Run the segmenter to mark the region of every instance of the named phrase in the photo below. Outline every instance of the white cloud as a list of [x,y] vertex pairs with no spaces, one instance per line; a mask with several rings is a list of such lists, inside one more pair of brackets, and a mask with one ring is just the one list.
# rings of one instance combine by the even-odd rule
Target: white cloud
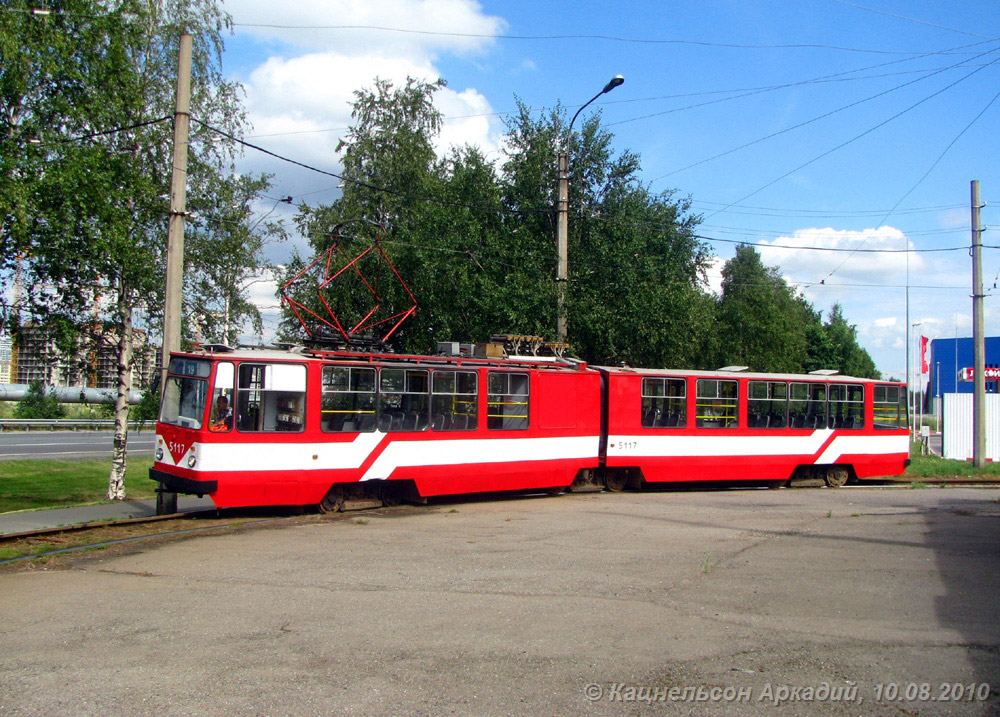
[[[831,271],[835,275],[829,279],[831,285],[853,283],[902,285],[907,269],[907,254],[902,250],[915,247],[902,231],[888,226],[859,231],[824,228],[809,228],[797,230],[790,236],[782,236],[772,241],[762,240],[756,246],[766,264],[779,266],[783,272],[798,282],[815,282],[826,280]],[[922,255],[910,253],[909,270],[912,275],[923,271],[926,267]],[[859,251],[818,251],[816,248]]]
[[[335,51],[346,54],[379,54],[431,58],[440,52],[464,54],[479,53],[492,46],[495,41],[492,37],[507,27],[501,17],[484,15],[479,4],[471,0],[298,0],[288,3],[275,3],[271,0],[226,0],[225,7],[232,15],[240,32],[249,34],[264,41],[277,42],[302,50]],[[408,32],[395,32],[375,28],[399,28]]]
[[[315,44],[307,40],[297,40],[280,54],[272,54],[250,71],[244,79],[248,110],[253,129],[249,140],[272,151],[336,173],[339,168],[335,148],[351,123],[351,108],[355,90],[373,87],[377,77],[401,85],[409,77],[434,83],[442,74],[433,63],[432,47],[456,51],[454,42],[425,40],[421,46],[387,40],[384,35],[361,43],[338,44],[333,50],[303,52],[296,48]],[[486,97],[474,88],[455,89],[447,86],[435,94],[435,105],[446,118],[436,149],[441,156],[452,146],[469,144],[481,147],[484,153],[496,152],[501,128]],[[407,20],[416,13],[449,14],[449,21],[439,27],[480,34],[498,26],[499,19],[469,15],[479,7],[470,2],[414,0],[381,1],[366,4],[383,8],[382,24],[422,28],[423,24]],[[240,0],[230,7],[238,22],[276,22],[295,25],[307,13],[319,24],[338,24],[336,17],[352,4],[347,2],[296,4],[293,16],[268,19],[257,18],[265,6],[249,0]],[[290,173],[289,165],[279,165],[250,150],[243,167],[248,170]],[[350,17],[350,25],[375,21],[366,17]],[[315,19],[321,8],[324,19]]]
[[[336,149],[351,123],[351,109],[355,90],[373,87],[377,77],[399,86],[409,77],[432,83],[443,76],[435,61],[446,54],[466,57],[488,53],[496,43],[492,36],[506,29],[502,18],[486,14],[475,0],[302,0],[278,5],[269,0],[226,0],[225,9],[232,15],[240,37],[226,61],[241,69],[239,78],[246,90],[248,115],[253,129],[247,140],[270,151],[332,173],[342,169]],[[437,154],[444,156],[452,145],[475,145],[488,155],[497,154],[502,128],[485,96],[473,87],[446,87],[435,93],[434,104],[446,118],[436,145]],[[244,172],[267,172],[275,175],[274,196],[290,195],[297,201],[329,203],[336,195],[336,180],[249,149],[239,167]],[[265,313],[265,340],[275,324],[273,286],[255,285],[254,300]],[[293,237],[283,250],[305,249],[304,239]],[[405,28],[405,33],[360,27]],[[350,25],[354,29],[322,29]],[[302,30],[276,26],[305,26]],[[271,260],[282,261],[284,257],[271,255]]]
[[721,296],[723,276],[722,271],[727,260],[717,256],[713,256],[710,260],[709,266],[706,271],[706,281],[702,284],[708,291],[717,296]]

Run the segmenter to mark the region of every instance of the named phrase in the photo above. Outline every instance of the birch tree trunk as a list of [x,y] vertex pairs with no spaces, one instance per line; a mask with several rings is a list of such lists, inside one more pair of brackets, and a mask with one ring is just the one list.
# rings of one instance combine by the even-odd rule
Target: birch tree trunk
[[127,441],[129,405],[128,399],[132,381],[133,330],[131,306],[126,292],[120,288],[118,294],[118,310],[121,330],[118,339],[117,389],[115,409],[115,429],[112,459],[107,496],[108,500],[125,500],[125,476],[127,461]]

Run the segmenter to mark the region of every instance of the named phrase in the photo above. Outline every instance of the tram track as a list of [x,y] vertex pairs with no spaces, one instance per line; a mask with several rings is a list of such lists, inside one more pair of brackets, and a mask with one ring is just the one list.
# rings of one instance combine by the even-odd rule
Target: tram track
[[[195,534],[238,529],[301,519],[301,515],[285,515],[265,517],[239,516],[218,517],[214,510],[159,516],[97,522],[20,532],[0,535],[0,568],[30,561],[44,561],[54,557],[86,550],[100,550],[131,543],[181,537]],[[210,524],[195,525],[196,521],[210,522]]]

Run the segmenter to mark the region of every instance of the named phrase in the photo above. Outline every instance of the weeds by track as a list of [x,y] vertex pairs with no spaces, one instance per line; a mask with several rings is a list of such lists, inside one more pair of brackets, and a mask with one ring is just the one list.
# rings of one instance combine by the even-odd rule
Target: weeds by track
[[200,512],[114,521],[108,521],[0,535],[0,571],[24,564],[45,565],[65,554],[88,550],[106,550],[115,547],[144,541],[148,543],[214,532],[223,532],[255,526],[276,525],[315,518],[311,516],[281,514],[277,515],[244,514],[219,516],[213,510]]

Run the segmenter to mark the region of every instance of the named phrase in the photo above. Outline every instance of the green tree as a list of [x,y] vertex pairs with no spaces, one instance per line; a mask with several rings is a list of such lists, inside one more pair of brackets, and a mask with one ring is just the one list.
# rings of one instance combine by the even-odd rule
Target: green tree
[[[380,247],[399,268],[408,283],[415,283],[412,268],[424,261],[425,246],[436,247],[437,239],[428,236],[429,217],[436,207],[422,199],[435,196],[439,190],[439,176],[433,141],[441,127],[441,115],[432,105],[432,95],[444,82],[428,83],[409,78],[400,88],[385,80],[377,80],[373,89],[356,91],[352,116],[355,123],[339,146],[345,182],[342,196],[332,204],[313,208],[302,206],[296,220],[317,256],[334,245],[336,268],[385,237],[392,239]],[[356,267],[381,298],[381,311],[372,319],[381,321],[406,308],[409,300],[377,251],[370,251]],[[376,304],[359,275],[351,271],[342,280],[331,284],[324,294],[349,329]],[[315,277],[292,288],[296,299],[325,317],[325,312],[315,293]],[[396,345],[411,351],[422,343],[413,324],[403,327],[394,337]],[[287,338],[302,337],[297,320],[286,313],[280,334]],[[296,257],[286,267],[285,280],[297,274],[310,261]],[[386,332],[393,324],[385,323],[373,335]]]
[[866,378],[877,379],[881,377],[870,355],[858,344],[856,327],[848,323],[843,314],[843,309],[839,302],[834,304],[823,327],[826,340],[830,348],[830,364],[824,368],[833,368],[845,375]]
[[800,298],[781,276],[776,268],[765,266],[755,248],[748,245],[739,245],[735,255],[723,267],[722,293],[718,303],[717,318],[718,365],[745,365],[756,371],[797,373],[802,371],[808,358],[807,327],[807,314]]
[[[346,184],[343,197],[329,207],[302,210],[299,221],[318,251],[330,245],[330,228],[348,219],[377,216],[390,225],[384,247],[419,297],[419,311],[398,333],[396,345],[406,351],[432,351],[436,340],[486,341],[492,333],[507,332],[553,336],[556,302],[554,232],[555,157],[567,121],[559,109],[535,120],[524,105],[508,123],[504,159],[498,171],[476,148],[457,148],[439,161],[432,150],[441,121],[430,100],[441,84],[409,81],[399,88],[379,80],[372,92],[357,92],[354,128],[343,144]],[[709,254],[692,232],[698,220],[688,214],[688,203],[674,200],[672,194],[653,195],[638,183],[639,158],[628,152],[614,158],[611,148],[612,137],[595,117],[583,123],[583,129],[567,138],[573,158],[570,309],[572,350],[589,360],[658,364],[705,359],[699,344],[713,305],[700,287]],[[351,256],[370,241],[371,230],[358,232],[363,241],[336,240],[344,256]],[[353,314],[363,308],[350,303],[360,295],[347,283],[336,299]],[[385,293],[399,303],[407,298],[390,290]],[[300,270],[304,263],[298,259],[289,276]]]
[[[221,72],[222,33],[230,21],[213,0],[122,0],[106,7],[79,0],[53,0],[50,16],[0,12],[0,44],[4,57],[0,79],[0,149],[0,197],[5,197],[0,228],[0,280],[10,281],[15,262],[23,272],[23,306],[34,321],[45,325],[58,318],[80,329],[101,323],[118,344],[118,383],[114,448],[108,497],[123,499],[135,310],[145,306],[155,327],[160,320],[155,307],[161,306],[163,253],[167,220],[171,158],[170,124],[161,120],[172,114],[178,38],[183,30],[193,34],[192,113],[196,119],[234,134],[245,123],[236,85],[223,79]],[[207,178],[232,169],[233,145],[201,123],[194,123],[190,142],[189,179],[193,188],[213,186]],[[19,322],[20,308],[6,317],[10,324]]]
[[14,413],[15,419],[57,419],[65,416],[65,410],[54,394],[47,392],[44,384],[40,381],[32,381],[24,398],[17,402]]
[[186,229],[185,246],[185,315],[190,317],[187,325],[189,341],[196,336],[205,341],[235,345],[247,325],[260,337],[263,331],[261,313],[251,296],[253,284],[276,280],[279,270],[266,258],[267,245],[287,239],[287,232],[280,222],[268,220],[278,202],[266,213],[255,211],[255,200],[271,186],[269,176],[222,175],[210,173],[200,179],[201,185],[196,187],[189,205],[194,215]]

